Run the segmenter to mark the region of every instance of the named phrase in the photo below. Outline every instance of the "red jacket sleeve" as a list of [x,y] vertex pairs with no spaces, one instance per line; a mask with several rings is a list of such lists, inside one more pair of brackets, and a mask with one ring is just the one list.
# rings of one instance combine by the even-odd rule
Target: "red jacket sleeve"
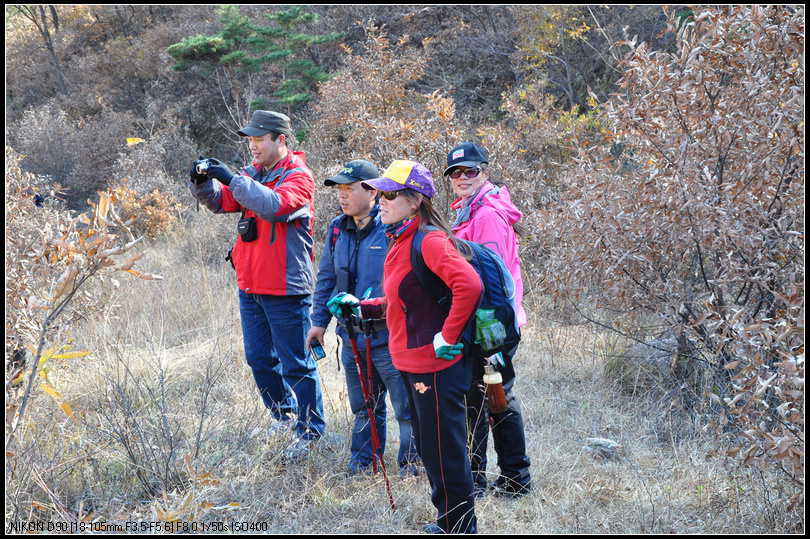
[[361,301],[361,317],[364,319],[386,319],[387,303],[387,299],[384,295],[380,297]]

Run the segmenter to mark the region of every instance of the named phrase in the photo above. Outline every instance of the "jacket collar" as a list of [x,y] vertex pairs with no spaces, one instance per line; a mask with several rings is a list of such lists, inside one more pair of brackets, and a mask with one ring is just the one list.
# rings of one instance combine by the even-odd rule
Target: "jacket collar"
[[451,208],[456,210],[456,219],[452,227],[456,227],[468,221],[476,209],[485,203],[485,198],[490,195],[498,194],[500,188],[489,181],[485,181],[473,195],[469,197],[465,203],[463,198],[459,198],[451,204]]
[[263,167],[259,167],[258,163],[255,160],[252,164],[253,168],[263,177],[264,177],[278,170],[283,170],[288,168],[289,164],[294,162],[294,153],[290,150],[288,150],[287,155],[278,162],[274,166],[273,168],[268,170]]
[[419,226],[420,218],[418,213],[398,223],[387,225],[385,229],[386,236],[390,239],[397,240],[401,237],[406,237],[413,234]]
[[358,229],[356,224],[353,218],[344,214],[339,222],[338,227],[345,231],[354,230],[358,238],[358,239],[364,237],[373,229],[378,225],[380,219],[379,214],[379,204],[375,203],[369,214],[371,218],[368,224],[361,229]]

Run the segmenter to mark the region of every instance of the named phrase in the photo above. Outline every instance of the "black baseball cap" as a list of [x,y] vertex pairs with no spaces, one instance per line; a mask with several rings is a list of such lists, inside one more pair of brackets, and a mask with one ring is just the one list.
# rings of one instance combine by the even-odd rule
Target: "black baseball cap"
[[323,181],[324,186],[332,186],[336,184],[350,184],[359,181],[375,179],[379,177],[378,168],[370,162],[363,160],[353,160],[346,164],[338,174]]
[[447,162],[448,166],[442,175],[447,175],[453,168],[460,167],[475,167],[482,163],[488,163],[488,157],[485,151],[479,146],[470,142],[465,142],[452,149],[447,157]]
[[283,134],[289,138],[291,133],[289,117],[283,114],[271,111],[256,110],[254,113],[248,125],[236,132],[241,136],[246,136],[259,137],[271,132]]

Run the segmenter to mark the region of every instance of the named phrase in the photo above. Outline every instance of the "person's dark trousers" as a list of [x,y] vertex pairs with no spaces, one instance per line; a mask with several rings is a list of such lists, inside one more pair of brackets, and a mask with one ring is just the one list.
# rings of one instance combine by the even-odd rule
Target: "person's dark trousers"
[[487,445],[490,427],[492,431],[494,448],[497,455],[500,472],[498,483],[513,491],[527,490],[531,488],[530,460],[526,453],[525,434],[520,405],[513,390],[515,376],[512,360],[518,345],[502,353],[507,367],[499,369],[503,377],[503,386],[509,407],[504,413],[492,414],[488,409],[483,381],[484,359],[473,359],[473,381],[467,395],[467,421],[473,440],[471,455],[471,466],[474,484],[479,491],[486,490]]
[[402,372],[409,398],[412,426],[418,452],[421,458],[432,489],[432,502],[438,511],[437,525],[444,533],[477,533],[477,521],[474,509],[475,495],[466,442],[466,410],[463,398],[469,389],[471,381],[470,361],[465,358],[446,369],[435,373],[419,374]]

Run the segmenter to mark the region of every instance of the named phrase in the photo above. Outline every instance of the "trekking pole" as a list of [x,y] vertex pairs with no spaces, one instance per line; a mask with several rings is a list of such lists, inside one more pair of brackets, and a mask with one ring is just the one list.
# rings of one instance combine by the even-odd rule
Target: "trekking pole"
[[[373,324],[371,320],[361,320],[361,326],[364,332],[367,356],[367,365],[368,387],[369,395],[374,395],[372,377],[372,362],[370,340],[373,327]],[[365,299],[369,297],[373,289],[369,287],[362,298]]]
[[351,317],[351,307],[345,304],[342,308],[347,332],[350,340],[355,361],[369,419],[371,429],[373,468],[374,473],[376,476],[376,458],[379,454],[379,458],[392,511],[395,510],[394,503],[390,488],[382,452],[377,450],[382,448],[381,447],[376,427],[376,423],[373,412],[368,390],[363,376],[361,363],[354,330]]
[[373,414],[373,407],[370,400],[370,389],[366,384],[362,370],[359,353],[356,341],[356,336],[352,322],[350,309],[344,307],[344,319],[352,348],[358,375],[367,411],[371,425],[371,433],[373,469],[375,476],[377,472],[376,456],[377,454],[377,448],[380,444],[376,429],[376,423]]
[[[368,386],[369,395],[374,395],[373,387],[372,364],[371,345],[370,343],[373,323],[370,319],[365,321],[361,321],[361,325],[364,331],[366,348],[367,364]],[[384,466],[384,457],[381,443],[378,442],[376,450],[377,454],[382,465]],[[376,475],[376,460],[375,458],[374,472]]]
[[372,323],[369,319],[365,321],[361,321],[361,325],[364,331],[367,359],[367,367],[368,387],[369,395],[374,395],[373,389],[372,372],[372,362],[370,340],[371,337]]

